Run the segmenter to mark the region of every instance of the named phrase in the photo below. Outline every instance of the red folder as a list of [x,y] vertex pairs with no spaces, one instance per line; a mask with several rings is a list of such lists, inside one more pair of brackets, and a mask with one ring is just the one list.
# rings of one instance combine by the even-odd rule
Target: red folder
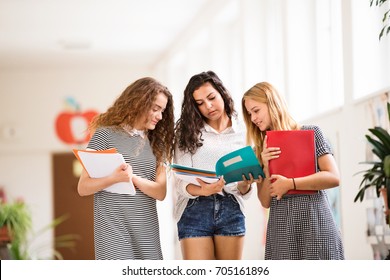
[[[270,175],[275,174],[282,175],[288,178],[295,178],[302,177],[316,173],[316,157],[314,135],[314,130],[291,130],[289,131],[266,131],[267,139],[267,147],[279,147],[281,152],[279,158],[273,159],[269,161],[269,167]],[[286,194],[308,194],[317,193],[317,191],[305,190],[291,190]]]

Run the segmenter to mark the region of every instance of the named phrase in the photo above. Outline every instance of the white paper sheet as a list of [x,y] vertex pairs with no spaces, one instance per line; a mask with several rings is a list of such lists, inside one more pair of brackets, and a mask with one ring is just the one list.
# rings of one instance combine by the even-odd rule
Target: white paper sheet
[[180,179],[189,183],[191,183],[200,186],[200,185],[196,179],[197,178],[198,178],[208,183],[212,183],[217,181],[220,179],[216,178],[212,178],[204,177],[199,175],[199,176],[184,174],[176,172],[174,172],[174,176],[178,179]]
[[[78,150],[77,153],[83,165],[91,178],[99,178],[104,177],[109,175],[125,161],[122,154],[116,153],[103,153],[86,151],[82,151]],[[128,182],[122,182],[114,184],[111,186],[104,189],[106,191],[115,193],[135,195],[136,191],[132,181]]]

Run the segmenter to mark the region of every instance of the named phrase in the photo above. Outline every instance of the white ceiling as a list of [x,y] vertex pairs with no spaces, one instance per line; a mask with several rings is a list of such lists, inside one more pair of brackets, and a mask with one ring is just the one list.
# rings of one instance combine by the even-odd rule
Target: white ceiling
[[185,31],[196,18],[202,17],[202,13],[208,6],[207,0],[0,0],[0,67],[30,63],[64,63],[72,61],[104,61],[147,65],[151,65],[163,55]]

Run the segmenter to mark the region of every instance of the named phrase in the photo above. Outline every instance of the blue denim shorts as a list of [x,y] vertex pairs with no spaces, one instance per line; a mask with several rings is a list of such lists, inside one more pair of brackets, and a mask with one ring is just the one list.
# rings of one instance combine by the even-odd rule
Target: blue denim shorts
[[240,236],[245,235],[245,217],[240,208],[239,204],[234,196],[226,193],[225,195],[216,194],[209,196],[201,196],[194,199],[190,199],[178,223],[177,222],[179,240],[186,238],[203,237],[211,237],[216,235],[223,236]]

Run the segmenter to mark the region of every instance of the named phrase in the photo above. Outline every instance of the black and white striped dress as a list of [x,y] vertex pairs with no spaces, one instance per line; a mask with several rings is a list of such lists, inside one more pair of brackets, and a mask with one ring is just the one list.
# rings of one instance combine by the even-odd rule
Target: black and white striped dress
[[[94,232],[95,254],[96,259],[138,259],[161,260],[162,256],[160,241],[159,226],[155,199],[146,195],[136,188],[136,196],[100,191],[94,194]],[[132,166],[133,172],[139,176],[154,181],[156,174],[156,160],[146,136],[144,140],[140,135],[132,136],[120,128],[116,129],[105,127],[96,130],[87,147],[96,150],[103,150],[112,148],[116,148],[124,157],[125,161]]]
[[[267,229],[265,255],[265,259],[282,260],[280,259],[295,260],[299,259],[322,260],[331,260],[344,259],[344,250],[339,230],[331,212],[326,191],[322,190],[317,194],[303,195],[286,195],[279,201],[272,197]],[[332,153],[331,147],[324,137],[322,132],[318,126],[302,126],[302,130],[314,130],[317,159],[321,155]]]

